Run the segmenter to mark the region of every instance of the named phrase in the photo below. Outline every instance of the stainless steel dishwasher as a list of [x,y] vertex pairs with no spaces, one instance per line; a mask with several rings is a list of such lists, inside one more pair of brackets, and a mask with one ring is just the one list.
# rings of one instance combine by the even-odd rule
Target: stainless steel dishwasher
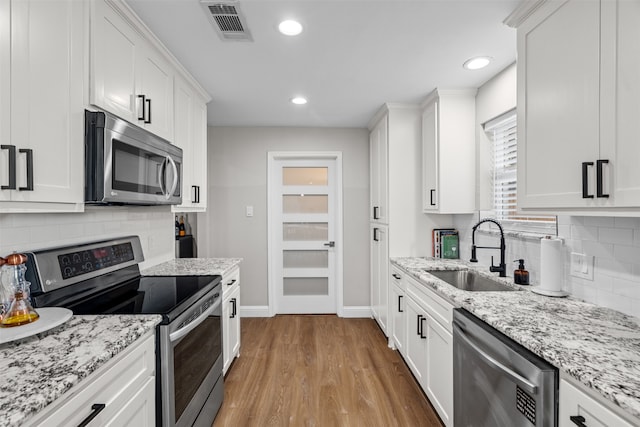
[[463,309],[455,309],[453,317],[454,391],[454,421],[456,427],[506,427],[557,426],[558,369]]

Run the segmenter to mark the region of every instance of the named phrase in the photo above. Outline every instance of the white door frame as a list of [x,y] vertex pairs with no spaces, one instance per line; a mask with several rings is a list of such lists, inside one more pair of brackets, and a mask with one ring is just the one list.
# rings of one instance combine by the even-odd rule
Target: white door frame
[[336,186],[336,241],[335,252],[336,266],[335,270],[336,300],[337,315],[343,318],[343,244],[343,200],[342,167],[342,153],[334,151],[312,151],[306,152],[268,152],[267,186],[268,228],[268,306],[269,316],[274,316],[277,312],[277,295],[275,270],[272,266],[274,250],[274,232],[272,224],[273,210],[277,201],[272,186],[272,175],[276,160],[283,160],[328,159],[336,161],[336,174],[337,182],[341,184]]

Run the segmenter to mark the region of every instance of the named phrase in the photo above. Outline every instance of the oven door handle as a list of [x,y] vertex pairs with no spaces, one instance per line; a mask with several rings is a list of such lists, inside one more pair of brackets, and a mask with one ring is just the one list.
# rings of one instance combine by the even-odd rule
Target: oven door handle
[[458,322],[454,321],[453,327],[458,331],[457,336],[467,345],[477,353],[484,361],[495,369],[502,372],[514,382],[527,391],[532,394],[537,394],[538,388],[537,386],[508,367],[503,365],[485,352],[475,344],[466,336],[465,331]]
[[219,297],[214,304],[207,309],[197,318],[184,327],[173,332],[169,334],[169,338],[172,343],[180,339],[185,336],[198,326],[205,321],[208,316],[217,308],[222,304]]

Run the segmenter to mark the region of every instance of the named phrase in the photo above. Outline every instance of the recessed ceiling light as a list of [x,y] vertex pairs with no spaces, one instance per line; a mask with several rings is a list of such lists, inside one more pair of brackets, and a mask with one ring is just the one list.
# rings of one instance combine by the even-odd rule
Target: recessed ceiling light
[[301,33],[303,28],[301,24],[294,20],[285,20],[280,23],[278,27],[279,31],[284,35],[293,36],[297,35]]
[[307,99],[303,97],[299,96],[297,97],[295,97],[290,100],[293,104],[299,105],[303,105],[307,103]]
[[488,57],[475,57],[466,61],[463,65],[464,68],[470,70],[475,70],[480,69],[485,67],[491,62],[492,58]]

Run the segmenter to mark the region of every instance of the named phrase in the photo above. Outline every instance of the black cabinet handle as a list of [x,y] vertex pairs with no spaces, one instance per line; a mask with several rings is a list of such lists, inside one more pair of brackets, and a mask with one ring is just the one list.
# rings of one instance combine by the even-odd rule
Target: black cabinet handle
[[392,275],[395,279],[400,280],[401,278],[401,276],[395,273],[392,274]]
[[234,279],[226,284],[228,285],[226,286],[230,286],[233,285],[236,281],[236,279]]
[[230,318],[235,318],[237,313],[236,310],[237,310],[236,303],[236,298],[232,298],[230,301],[232,305],[232,312],[230,316]]
[[378,213],[379,209],[379,207],[378,206],[374,206],[373,209],[373,219],[379,219]]
[[424,334],[424,326],[423,322],[427,319],[426,318],[424,315],[421,320],[420,318],[420,335],[421,339],[425,339],[427,338]]
[[16,190],[16,149],[15,145],[4,145],[0,145],[0,149],[5,149],[9,151],[9,158],[8,167],[9,177],[9,181],[8,185],[2,185],[0,188],[4,190]]
[[588,168],[589,166],[593,166],[594,162],[582,162],[582,198],[592,198],[595,196],[589,194],[588,185]]
[[602,164],[608,164],[610,160],[596,160],[596,187],[597,185],[596,192],[596,196],[599,198],[608,198],[610,194],[603,194],[603,177]]
[[417,335],[422,336],[421,325],[421,319],[424,317],[421,315],[417,315]]
[[152,115],[151,114],[151,99],[146,99],[147,106],[148,118],[143,122],[146,124],[150,124]]
[[401,307],[401,301],[403,296],[402,295],[398,295],[398,312],[402,313],[403,312],[404,312]]
[[196,185],[192,185],[192,203],[198,203],[197,196],[197,187]]
[[24,187],[19,187],[18,190],[21,191],[34,191],[33,176],[33,149],[19,149],[19,153],[26,153],[26,171],[27,185]]
[[435,189],[431,189],[430,192],[430,205],[435,207],[434,198]]
[[91,406],[92,412],[77,426],[80,427],[86,427],[101,411],[105,409],[106,405],[104,404],[94,404]]
[[374,228],[373,231],[373,240],[377,242],[379,241],[377,236],[377,232],[378,228]]
[[141,118],[139,114],[137,119],[140,121],[144,121],[145,119],[145,112],[146,96],[144,95],[138,95],[137,97],[142,100],[141,101],[142,112],[142,116]]
[[196,203],[200,203],[200,186],[196,186]]
[[570,416],[570,421],[571,421],[578,426],[583,427],[587,427],[587,425],[585,423],[585,418],[582,416]]

